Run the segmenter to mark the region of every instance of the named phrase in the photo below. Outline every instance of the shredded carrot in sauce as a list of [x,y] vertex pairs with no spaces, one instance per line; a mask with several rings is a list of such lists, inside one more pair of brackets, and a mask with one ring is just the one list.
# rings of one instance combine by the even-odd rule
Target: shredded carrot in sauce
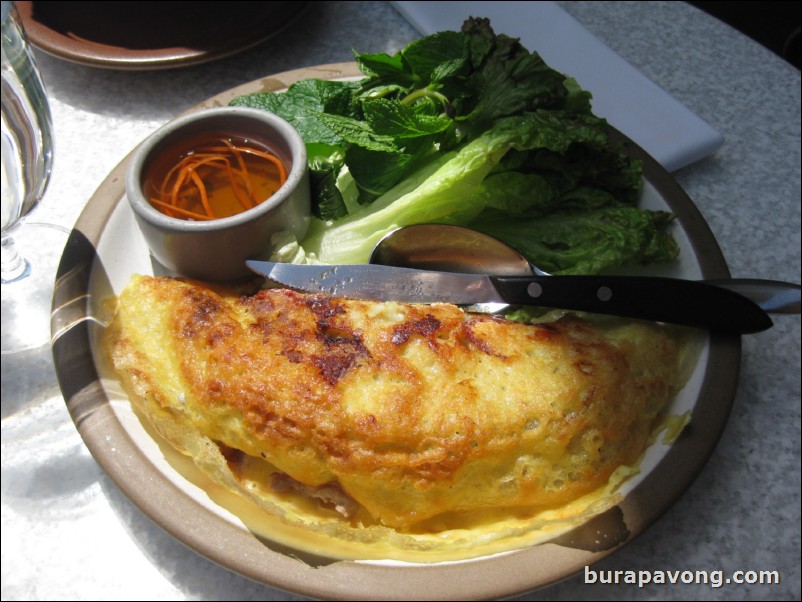
[[287,180],[287,170],[282,161],[267,151],[233,143],[230,139],[220,138],[217,142],[202,146],[184,155],[162,178],[155,176],[149,179],[146,186],[151,204],[166,215],[182,219],[197,220],[212,220],[237,214],[256,206],[274,194]]

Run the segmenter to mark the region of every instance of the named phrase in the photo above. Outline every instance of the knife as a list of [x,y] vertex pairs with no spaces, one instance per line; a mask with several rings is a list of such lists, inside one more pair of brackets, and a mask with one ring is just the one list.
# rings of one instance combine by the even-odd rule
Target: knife
[[336,265],[305,265],[249,260],[245,263],[250,269],[275,283],[294,290],[348,298],[428,304],[433,303],[449,303],[460,305],[483,303],[501,303],[538,306],[621,316],[690,326],[720,332],[748,334],[765,330],[772,326],[772,320],[758,305],[738,293],[703,282],[660,277],[619,276],[495,276],[423,270],[372,264]]

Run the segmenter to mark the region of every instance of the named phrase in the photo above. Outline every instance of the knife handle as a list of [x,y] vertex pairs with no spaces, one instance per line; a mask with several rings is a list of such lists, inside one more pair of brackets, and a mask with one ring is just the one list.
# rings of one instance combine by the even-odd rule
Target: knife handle
[[491,280],[505,301],[512,304],[534,305],[546,307],[615,315],[702,328],[714,331],[745,334],[762,331],[772,326],[772,320],[758,305],[738,293],[702,282],[660,277],[596,276],[556,276],[538,277],[516,276],[493,276]]

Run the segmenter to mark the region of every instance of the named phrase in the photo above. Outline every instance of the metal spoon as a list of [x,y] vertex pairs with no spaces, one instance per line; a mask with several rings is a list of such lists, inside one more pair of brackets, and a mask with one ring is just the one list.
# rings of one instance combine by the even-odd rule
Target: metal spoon
[[[550,275],[534,265],[509,245],[493,237],[466,227],[442,224],[420,224],[400,228],[388,234],[377,244],[370,258],[370,263],[412,268],[455,272],[513,276]],[[758,279],[718,279],[705,282],[731,290],[750,299],[768,313],[783,314],[799,314],[801,303],[801,285],[778,281]],[[498,312],[508,306],[500,304],[485,304],[470,308],[477,311]]]

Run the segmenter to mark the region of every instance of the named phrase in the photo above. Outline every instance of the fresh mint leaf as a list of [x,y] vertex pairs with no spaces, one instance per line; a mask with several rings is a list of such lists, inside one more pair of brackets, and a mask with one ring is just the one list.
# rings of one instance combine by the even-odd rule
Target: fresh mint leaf
[[381,152],[395,152],[399,148],[395,145],[393,137],[376,133],[367,122],[343,116],[319,112],[313,112],[316,120],[349,144],[356,145],[371,150]]
[[381,99],[363,102],[363,111],[365,119],[374,131],[378,134],[389,136],[399,140],[435,135],[448,129],[452,124],[452,120],[444,116],[432,116],[419,113],[408,106],[396,101]]
[[291,85],[286,92],[264,92],[241,96],[231,102],[231,106],[245,106],[267,110],[283,118],[295,127],[307,143],[316,142],[332,145],[343,145],[343,139],[318,119],[316,115],[323,113],[355,118],[357,112],[353,97],[359,87],[357,83],[351,82],[306,79]]
[[468,62],[468,53],[467,38],[459,32],[451,31],[444,31],[433,34],[412,42],[400,52],[417,80],[424,86],[431,82],[461,74],[467,74]]
[[456,59],[446,60],[437,65],[432,71],[429,79],[434,83],[440,84],[444,81],[455,77],[459,77],[463,75],[467,64],[467,60],[462,58],[458,58]]
[[405,87],[412,84],[412,75],[400,52],[391,56],[385,53],[355,53],[355,59],[360,70],[369,80],[363,84],[367,87],[371,87],[378,82],[388,81],[405,84]]
[[306,79],[291,85],[284,95],[291,99],[294,104],[299,105],[311,110],[324,111],[331,114],[354,117],[358,114],[353,102],[353,95],[359,88],[359,84],[355,82],[332,80]]
[[316,217],[324,221],[337,219],[345,216],[348,212],[342,194],[336,185],[337,179],[337,169],[331,164],[314,168],[310,167],[310,181],[312,197],[316,201],[313,205],[313,212]]
[[436,152],[430,139],[421,137],[414,139],[407,140],[403,149],[396,152],[377,152],[368,150],[363,147],[354,145],[349,147],[346,153],[345,162],[359,189],[359,200],[361,204],[371,202],[377,197],[385,193],[400,181],[406,177],[424,160]]

